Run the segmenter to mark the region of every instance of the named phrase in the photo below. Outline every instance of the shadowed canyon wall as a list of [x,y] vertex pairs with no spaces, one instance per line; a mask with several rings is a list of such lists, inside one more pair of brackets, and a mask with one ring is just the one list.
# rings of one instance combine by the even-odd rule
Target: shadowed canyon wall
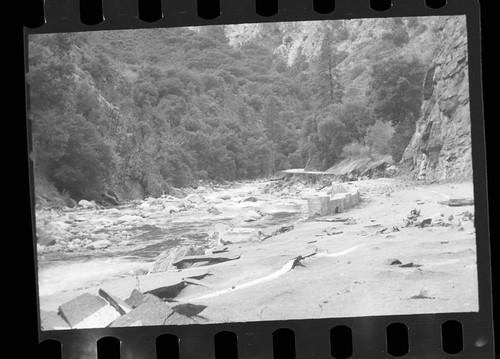
[[424,85],[424,100],[422,106],[421,116],[416,125],[416,131],[404,154],[402,161],[403,166],[415,177],[424,175],[426,179],[433,179],[440,180],[470,178],[472,174],[471,139],[470,132],[469,86],[467,48],[467,34],[465,17],[451,17],[441,20],[439,26],[441,36],[440,46],[436,49],[436,53],[427,73]]

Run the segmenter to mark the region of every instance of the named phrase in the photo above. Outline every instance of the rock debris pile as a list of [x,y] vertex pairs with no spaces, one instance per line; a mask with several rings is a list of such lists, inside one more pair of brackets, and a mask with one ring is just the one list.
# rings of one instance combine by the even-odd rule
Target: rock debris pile
[[[97,295],[84,293],[60,306],[58,312],[49,312],[41,311],[41,326],[43,330],[72,329],[139,326],[148,325],[176,325],[200,323],[204,318],[198,315],[207,307],[188,303],[176,304],[170,303],[154,294],[148,293],[143,293],[135,288],[127,299],[123,300],[101,289]],[[188,310],[189,306],[197,308],[197,313],[193,314]],[[179,293],[182,289],[183,285],[177,285]]]
[[238,259],[239,255],[228,256],[220,255],[211,255],[209,256],[187,256],[173,265],[185,268],[195,267],[186,271],[165,272],[148,275],[143,274],[132,277],[123,278],[111,288],[100,287],[97,291],[86,292],[58,306],[58,311],[41,311],[41,326],[43,330],[95,328],[152,325],[177,325],[198,323],[207,319],[199,315],[207,306],[183,302],[178,302],[177,297],[187,286],[200,286],[210,288],[203,283],[203,278],[211,275],[208,271],[196,267],[202,260],[204,266],[228,260]]

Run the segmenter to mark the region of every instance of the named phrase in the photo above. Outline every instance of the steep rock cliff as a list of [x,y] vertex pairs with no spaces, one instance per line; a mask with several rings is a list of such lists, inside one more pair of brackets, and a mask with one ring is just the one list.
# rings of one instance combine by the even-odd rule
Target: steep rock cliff
[[402,158],[403,167],[415,177],[440,180],[470,178],[472,174],[469,97],[469,88],[467,46],[467,34],[465,17],[450,17],[441,19],[438,28],[441,32],[441,40],[427,73],[424,85],[424,98],[421,115],[416,125],[416,131]]

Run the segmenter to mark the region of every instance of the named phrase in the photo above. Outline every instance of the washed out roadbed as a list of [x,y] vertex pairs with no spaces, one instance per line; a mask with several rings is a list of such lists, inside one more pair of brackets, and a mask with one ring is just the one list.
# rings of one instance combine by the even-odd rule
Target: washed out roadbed
[[[50,292],[40,297],[41,309],[46,313],[60,313],[62,305],[86,293],[99,296],[99,288],[121,301],[131,302],[132,294],[155,296],[153,301],[142,298],[146,304],[130,307],[118,316],[124,325],[182,324],[363,316],[447,312],[469,312],[478,310],[475,230],[473,201],[464,201],[459,205],[449,205],[451,199],[471,199],[473,194],[472,182],[437,184],[427,184],[382,178],[354,182],[361,195],[361,203],[345,212],[321,217],[294,219],[293,223],[283,221],[268,227],[256,225],[260,219],[248,221],[237,220],[262,233],[247,240],[219,242],[217,253],[186,256],[181,269],[171,265],[165,272],[149,273],[140,270],[120,277],[114,277],[81,287]],[[146,314],[161,308],[162,322],[150,322],[135,317],[142,306]],[[223,200],[217,208],[223,216],[230,203]],[[111,325],[116,319],[105,316],[104,321],[85,322]],[[258,201],[249,200],[258,213],[262,216],[262,208],[257,206]],[[252,193],[258,198],[263,196],[260,186]],[[290,201],[296,204],[297,198],[290,195]],[[307,208],[301,207],[302,214],[307,215]]]

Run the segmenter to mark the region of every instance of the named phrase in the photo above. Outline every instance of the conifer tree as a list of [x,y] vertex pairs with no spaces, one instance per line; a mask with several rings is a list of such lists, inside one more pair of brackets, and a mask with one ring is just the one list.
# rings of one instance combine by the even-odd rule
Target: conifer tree
[[337,66],[341,61],[341,53],[337,50],[335,38],[333,35],[334,30],[325,24],[323,28],[323,35],[320,48],[315,65],[315,84],[314,84],[316,95],[318,108],[323,108],[333,104],[341,103],[344,95],[344,89],[340,79],[340,75]]

